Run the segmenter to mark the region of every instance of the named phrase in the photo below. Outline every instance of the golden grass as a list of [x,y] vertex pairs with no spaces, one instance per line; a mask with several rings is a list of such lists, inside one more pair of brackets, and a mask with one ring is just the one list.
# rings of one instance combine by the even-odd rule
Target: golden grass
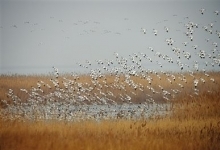
[[88,121],[76,123],[60,122],[53,121],[51,122],[30,122],[26,123],[16,122],[1,122],[0,129],[0,141],[1,149],[219,149],[220,143],[220,127],[219,116],[210,116],[210,118],[204,119],[191,118],[191,117],[180,120],[175,118],[168,118],[149,120],[130,121],[126,120],[108,121],[96,122]]
[[[12,121],[14,122],[0,120],[0,150],[9,149],[60,149],[107,149],[127,149],[125,150],[134,149],[156,149],[154,150],[163,149],[185,149],[190,150],[199,149],[206,150],[211,149],[215,150],[220,149],[220,84],[219,73],[213,74],[212,75],[215,79],[215,84],[211,83],[205,83],[207,86],[202,86],[200,95],[192,97],[187,93],[182,92],[173,102],[174,106],[170,115],[161,117],[157,116],[151,119],[136,120],[112,120],[96,122],[94,121],[85,121],[72,123],[63,121],[50,121],[26,122]],[[11,76],[7,81],[8,87],[28,88],[29,87],[35,85],[37,80],[44,80],[40,77],[38,78],[30,77],[24,77],[25,82],[30,84],[19,83],[16,78],[10,80]],[[0,85],[2,86],[3,78],[1,77]],[[164,86],[169,85],[164,81]],[[207,92],[207,88],[213,92]],[[191,83],[192,78],[187,80]],[[33,82],[29,81],[34,78]]]
[[[117,84],[124,86],[126,91],[118,88],[109,88],[116,83],[115,79],[119,77],[108,75],[108,74],[103,77],[96,79],[102,87],[103,92],[111,91],[115,96],[114,101],[121,103],[119,98],[118,98],[120,94],[129,94],[132,98],[133,102],[140,103],[138,102],[143,102],[143,98],[147,92],[153,95],[151,91],[146,87],[148,86],[153,87],[157,91],[161,91],[158,85],[162,85],[165,90],[178,89],[183,92],[179,94],[181,98],[182,93],[189,93],[194,90],[194,84],[193,82],[194,78],[187,73],[183,73],[183,74],[187,80],[187,84],[179,79],[183,76],[178,73],[174,73],[176,79],[174,82],[171,77],[167,77],[165,74],[159,73],[161,80],[154,74],[146,74],[146,76],[151,76],[152,80],[151,86],[147,80],[140,76],[131,76],[131,80],[135,81],[134,83],[143,85],[143,91],[136,90],[128,85],[125,81],[125,76],[120,74]],[[48,87],[42,85],[41,89],[45,90],[43,94],[47,94],[54,91],[55,88],[50,79],[55,77],[51,75],[28,75],[30,76],[22,75],[13,75],[9,76],[5,75],[0,75],[0,89],[1,87],[0,96],[0,100],[10,100],[7,96],[8,91],[10,88],[14,90],[14,94],[21,98],[24,102],[28,97],[25,93],[20,91],[21,88],[29,90],[33,87],[37,88],[37,82],[42,80],[45,84],[49,84],[51,87],[51,89],[47,88]],[[194,74],[196,80],[202,78],[206,80],[206,83],[199,82],[198,86],[199,92],[210,90],[216,90],[216,85],[220,82],[219,75],[220,77],[220,72],[208,72],[210,77],[205,76],[203,72],[198,72]],[[77,78],[67,74],[58,78],[60,88],[64,88],[63,82],[66,81],[62,78],[64,77],[77,83],[81,83],[85,87],[93,87],[94,89],[90,94],[98,93],[96,87],[101,88],[97,86],[95,87],[91,82],[92,78],[88,75],[81,75]],[[210,78],[215,78],[215,83],[210,82]],[[173,81],[171,85],[166,78],[169,78]],[[185,87],[183,89],[177,84],[181,83]],[[136,95],[131,95],[132,92],[136,93]],[[109,87],[105,87],[106,84]],[[160,99],[159,102],[163,102]],[[78,91],[76,89],[75,93]],[[105,81],[106,83],[102,82]],[[95,95],[90,95],[93,96]]]

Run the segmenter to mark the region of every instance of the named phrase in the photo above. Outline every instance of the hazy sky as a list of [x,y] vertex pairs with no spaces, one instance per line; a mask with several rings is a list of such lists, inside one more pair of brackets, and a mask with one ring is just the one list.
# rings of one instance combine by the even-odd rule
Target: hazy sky
[[[175,40],[175,46],[190,52],[193,56],[195,53],[191,45],[197,44],[199,48],[209,51],[213,48],[212,42],[220,42],[219,38],[215,34],[216,30],[220,31],[219,15],[214,14],[215,9],[220,11],[220,1],[169,1],[165,0],[149,1],[127,1],[123,0],[115,1],[94,1],[90,0],[82,1],[70,1],[72,0],[60,1],[45,0],[38,1],[34,0],[28,1],[5,1],[0,1],[0,73],[47,73],[51,71],[52,66],[56,66],[62,71],[73,71],[78,69],[76,63],[84,63],[89,59],[94,65],[96,60],[115,59],[114,52],[118,52],[120,56],[127,57],[132,54],[140,52],[145,53],[150,57],[157,61],[155,53],[151,53],[148,47],[152,46],[156,51],[172,56],[175,62],[177,59],[170,48],[164,40],[170,37]],[[184,25],[190,21],[199,24],[199,28],[195,31],[194,40],[192,43],[185,35],[186,28]],[[212,22],[214,23],[212,35],[204,32],[203,26],[208,26]],[[194,56],[191,60],[181,60],[189,64],[195,60],[201,61],[198,57]],[[204,16],[199,12],[202,7],[206,9]],[[170,27],[169,33],[165,33],[164,26]],[[173,67],[168,65],[162,68],[167,71]],[[154,36],[153,29],[158,29],[158,36]],[[146,34],[141,33],[141,28],[147,28]],[[189,43],[186,48],[182,43],[186,41]],[[208,37],[211,42],[204,42]],[[146,68],[151,65],[146,63]]]

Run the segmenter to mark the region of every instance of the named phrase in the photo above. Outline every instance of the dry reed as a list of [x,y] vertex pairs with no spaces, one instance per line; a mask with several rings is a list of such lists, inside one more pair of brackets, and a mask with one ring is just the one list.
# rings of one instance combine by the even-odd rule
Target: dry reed
[[[212,149],[220,149],[220,89],[220,84],[219,73],[213,73],[212,75],[215,79],[215,84],[211,83],[206,83],[206,87],[209,87],[210,92],[206,89],[202,89],[200,95],[192,97],[190,94],[182,92],[177,98],[173,100],[173,106],[172,113],[166,116],[161,117],[159,116],[150,119],[132,120],[120,120],[122,119],[96,122],[97,121],[85,121],[72,123],[64,121],[55,121],[57,120],[32,122],[6,121],[0,120],[0,149],[53,149],[119,149],[140,149],[186,149],[190,150],[195,149],[201,149],[205,150]],[[27,89],[34,85],[39,80],[45,80],[46,83],[48,77],[0,77],[0,84],[3,90],[1,94],[1,98],[6,98],[4,93],[8,87],[18,88],[22,87]],[[79,78],[86,82],[90,81],[86,78]],[[191,82],[192,78],[187,81]],[[112,82],[110,78],[108,82]]]

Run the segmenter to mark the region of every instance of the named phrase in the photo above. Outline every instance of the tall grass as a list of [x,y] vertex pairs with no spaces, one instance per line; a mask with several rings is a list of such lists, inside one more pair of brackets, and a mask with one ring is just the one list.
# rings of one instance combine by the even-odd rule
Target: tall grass
[[[193,89],[190,85],[187,92],[182,92],[172,100],[173,108],[171,114],[164,116],[156,116],[147,119],[133,120],[123,120],[123,119],[103,121],[98,122],[90,120],[71,123],[72,122],[54,120],[46,121],[34,121],[20,122],[19,120],[11,121],[6,121],[0,120],[0,149],[189,149],[187,150],[200,149],[205,150],[211,149],[215,150],[220,148],[220,82],[219,73],[208,73],[215,78],[215,83],[209,82],[204,83],[207,86],[200,85],[200,95],[193,95],[189,92]],[[12,76],[14,77],[1,77],[1,87],[6,89],[10,87],[17,88],[23,87],[27,89],[35,85],[38,80],[43,80],[48,81],[48,77],[18,77]],[[155,81],[155,84],[161,84],[168,87],[173,86],[164,81]],[[84,77],[79,79],[82,82],[89,82],[88,77]],[[188,83],[194,80],[187,76]],[[7,99],[4,94],[1,93],[1,98]],[[197,73],[197,77],[203,75]],[[110,77],[108,81],[110,83],[112,79]],[[139,81],[142,79],[136,78],[135,80]],[[23,82],[17,81],[24,79]]]
[[[137,121],[127,120],[101,121],[101,122],[88,121],[75,123],[51,121],[49,122],[1,122],[0,127],[0,144],[2,149],[220,149],[220,126],[219,95],[213,99],[213,95],[206,95],[205,99],[202,97],[193,100],[197,103],[195,105],[194,102],[190,105],[186,103],[182,103],[183,106],[180,110],[177,106],[173,115],[161,118],[156,118],[148,120],[139,120]],[[201,107],[209,107],[207,111],[201,111]]]
[[[61,89],[65,89],[64,83],[66,78],[69,80],[74,82],[73,86],[71,86],[75,88],[75,94],[77,91],[77,87],[75,83],[81,83],[84,88],[92,87],[93,89],[90,96],[94,96],[94,92],[100,95],[98,90],[101,86],[101,91],[106,93],[110,91],[115,95],[114,102],[122,103],[120,99],[120,94],[127,94],[131,96],[133,102],[138,103],[143,102],[146,98],[146,94],[149,94],[153,96],[157,102],[164,102],[164,100],[161,96],[161,94],[153,94],[148,88],[149,86],[153,88],[157,91],[162,92],[158,85],[162,85],[164,89],[169,91],[170,93],[172,89],[177,89],[183,92],[179,94],[173,94],[176,96],[180,95],[180,98],[183,93],[193,94],[194,90],[194,84],[193,82],[195,78],[199,80],[202,78],[207,82],[203,83],[200,81],[197,88],[199,89],[200,93],[204,91],[211,91],[216,89],[217,82],[219,84],[219,80],[220,72],[208,72],[209,76],[208,78],[203,72],[198,72],[194,74],[194,78],[187,73],[172,73],[176,77],[175,81],[170,77],[166,77],[168,76],[159,72],[160,80],[156,74],[152,73],[151,74],[147,73],[145,75],[152,78],[151,84],[149,84],[148,80],[141,75],[137,76],[131,76],[130,79],[136,84],[140,87],[140,85],[143,85],[142,91],[135,89],[131,86],[125,83],[125,78],[124,74],[116,76],[107,74],[100,78],[97,78],[98,84],[97,86],[92,83],[92,79],[90,75],[74,75],[66,74],[58,78],[58,81]],[[55,91],[56,89],[50,80],[54,78],[52,75],[32,75],[28,76],[24,75],[10,75],[12,76],[0,75],[0,84],[1,88],[0,95],[0,100],[9,100],[8,96],[7,98],[8,89],[13,88],[14,94],[21,98],[24,102],[29,96],[23,92],[21,92],[21,88],[29,90],[34,87],[37,88],[37,82],[42,81],[46,84],[41,86],[44,92],[42,95],[45,95]],[[168,78],[172,79],[172,84],[168,82]],[[51,89],[50,89],[44,85],[47,84],[51,86]],[[186,82],[182,81],[183,75],[185,79],[186,77]],[[215,78],[215,82],[210,81],[211,78]],[[185,87],[183,88],[180,87],[179,84],[183,85]],[[135,92],[135,95],[131,94]],[[116,87],[112,86],[119,85]],[[120,88],[123,87],[124,89]]]

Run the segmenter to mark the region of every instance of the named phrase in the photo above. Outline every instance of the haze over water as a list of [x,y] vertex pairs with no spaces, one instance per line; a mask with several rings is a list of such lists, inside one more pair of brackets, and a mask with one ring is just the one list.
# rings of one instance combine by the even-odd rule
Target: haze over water
[[[209,58],[202,59],[196,54],[199,50],[203,50],[209,53],[215,48],[211,43],[220,41],[215,31],[220,31],[219,15],[215,15],[214,11],[219,10],[220,1],[137,1],[97,1],[93,2],[89,1],[6,1],[2,0],[0,3],[0,74],[14,73],[23,74],[46,74],[54,70],[51,68],[54,66],[58,68],[60,72],[87,72],[91,69],[101,67],[97,64],[97,60],[113,60],[116,64],[113,64],[117,67],[114,53],[118,53],[119,57],[123,57],[129,59],[130,55],[143,53],[150,57],[153,61],[152,63],[148,61],[143,61],[142,64],[146,69],[151,69],[167,71],[181,71],[176,63],[179,58],[174,54],[171,48],[172,46],[168,46],[165,40],[171,37],[176,42],[172,45],[188,52],[192,55],[191,59],[180,58],[181,62],[190,66],[189,69],[193,68],[194,60],[200,64],[200,69],[204,68],[207,70],[219,70],[220,67],[216,64],[213,68],[211,65],[205,66],[205,61],[209,61]],[[193,35],[194,37],[192,42],[185,34],[186,30],[185,24],[190,22],[198,24],[199,28],[195,29]],[[173,58],[174,64],[168,63],[157,56],[156,51]],[[86,59],[92,63],[91,67],[87,69],[79,66],[79,64],[86,64]],[[214,23],[212,30],[213,34],[204,31],[203,26],[207,26],[211,30],[210,23]],[[201,8],[206,8],[203,16],[200,11]],[[158,36],[154,35],[153,29],[158,30]],[[198,51],[192,48],[193,45],[198,45]],[[146,35],[142,32],[141,28],[146,28]],[[219,47],[216,47],[216,57],[219,53]],[[154,47],[154,52],[151,52],[148,47]],[[169,28],[168,34],[164,28],[165,26]],[[156,63],[159,62],[163,64],[162,68]],[[188,42],[187,46],[184,46],[183,42]],[[205,41],[209,38],[209,42]]]

